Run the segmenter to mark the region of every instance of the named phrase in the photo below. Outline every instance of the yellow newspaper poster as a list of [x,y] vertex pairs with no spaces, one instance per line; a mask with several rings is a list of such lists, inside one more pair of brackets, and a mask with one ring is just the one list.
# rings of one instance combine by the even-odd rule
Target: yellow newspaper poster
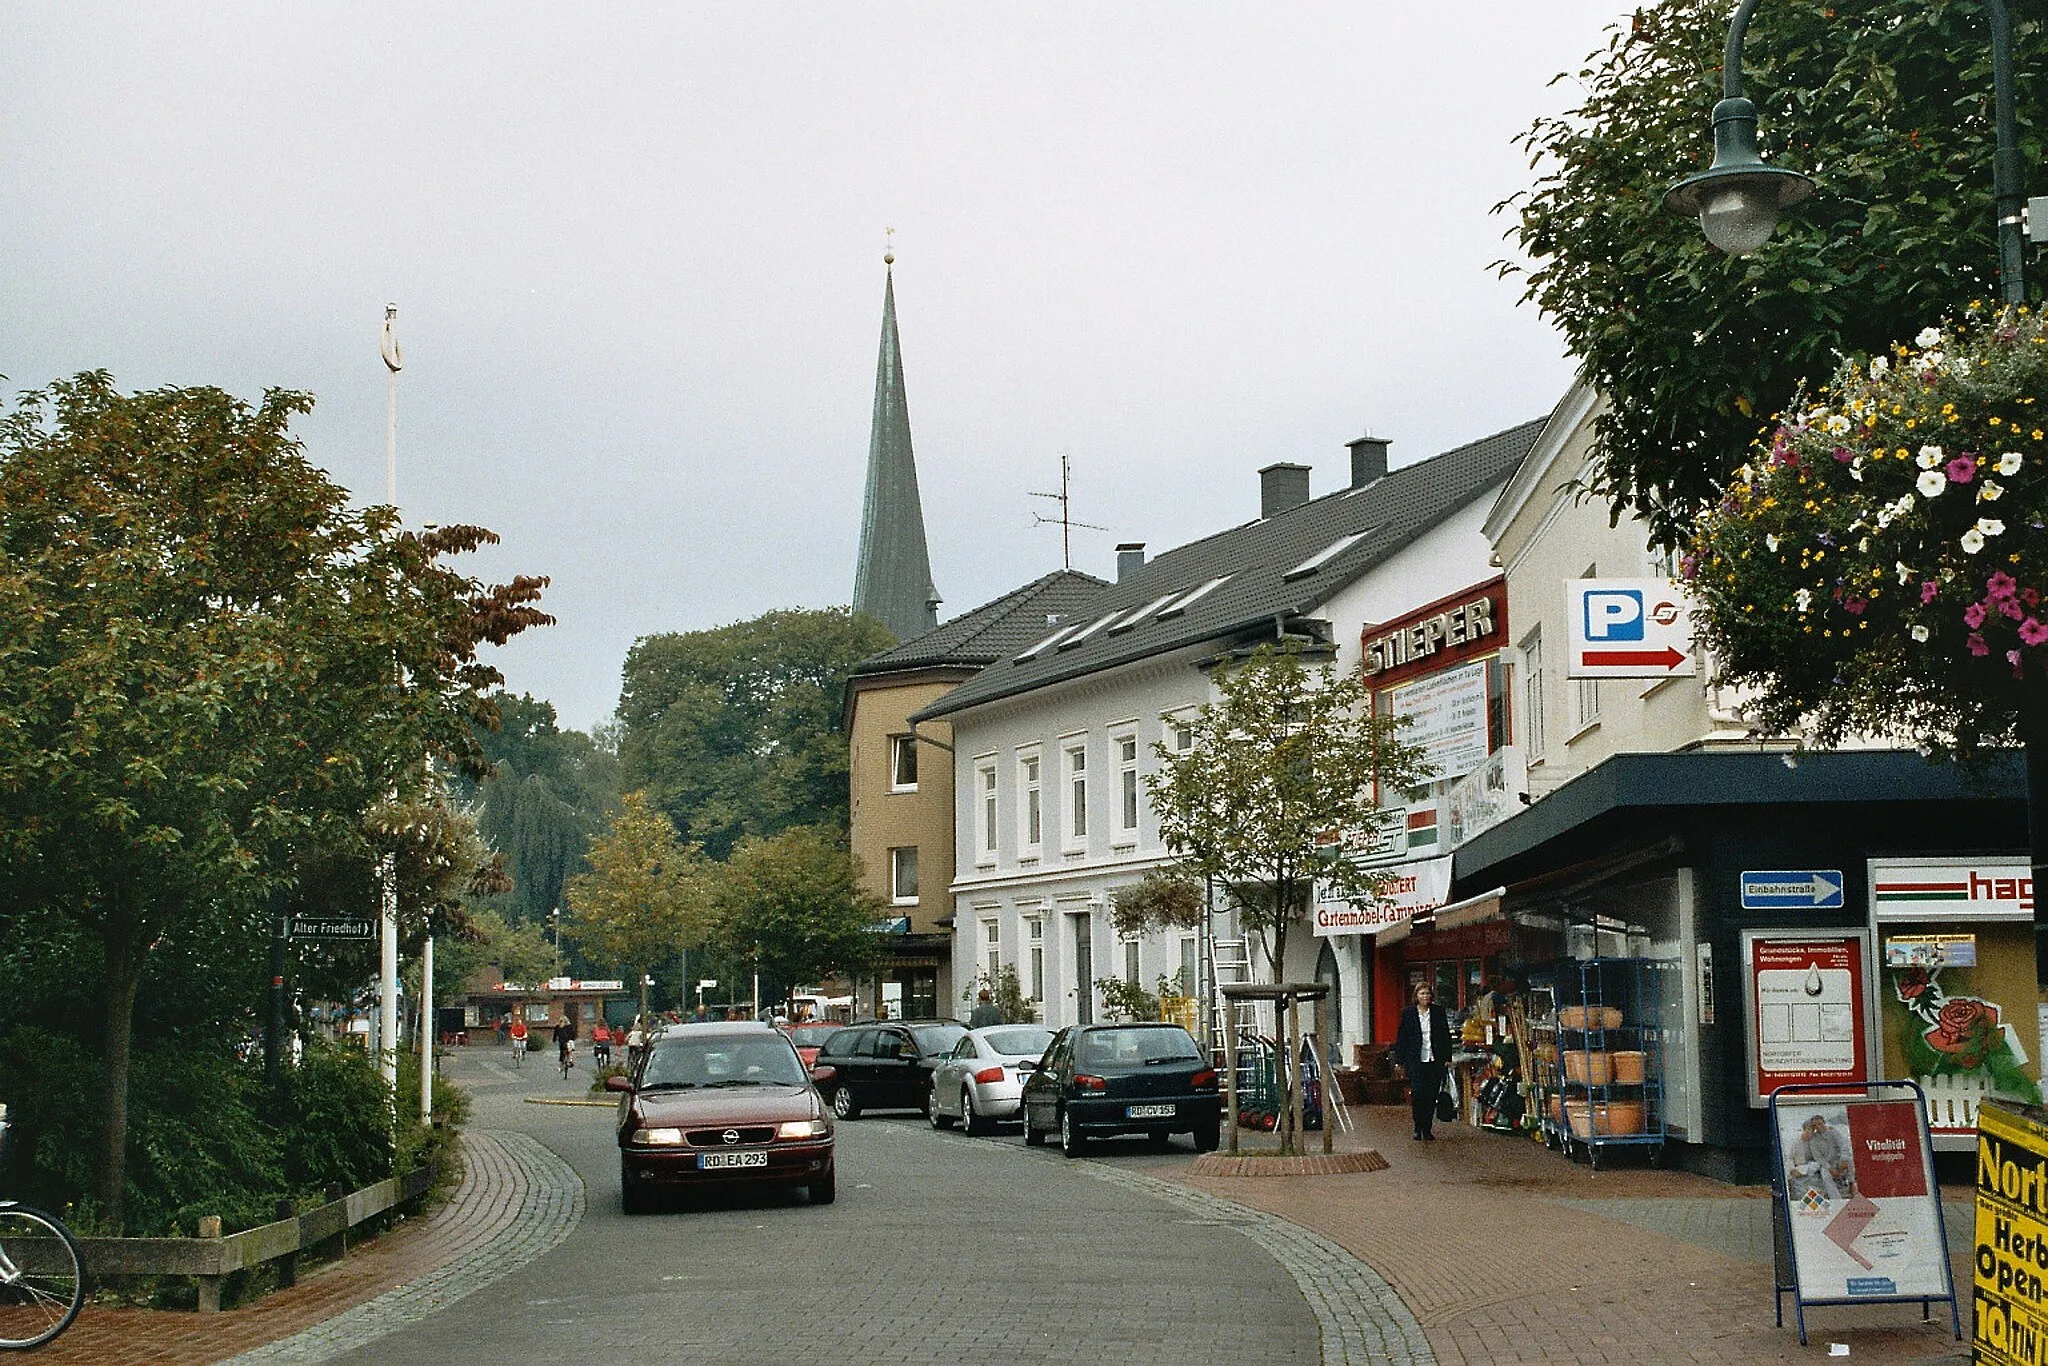
[[1975,1206],[1974,1361],[1999,1366],[2048,1366],[2048,1127],[1989,1102],[1978,1107],[1978,1151]]

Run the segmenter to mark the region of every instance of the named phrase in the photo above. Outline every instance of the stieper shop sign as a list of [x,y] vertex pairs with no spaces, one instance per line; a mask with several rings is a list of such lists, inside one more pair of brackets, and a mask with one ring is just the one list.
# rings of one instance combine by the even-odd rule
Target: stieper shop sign
[[1581,579],[1565,581],[1569,629],[1567,675],[1574,678],[1623,677],[1666,677],[1696,673],[1693,636],[1688,607],[1675,582],[1667,579]]

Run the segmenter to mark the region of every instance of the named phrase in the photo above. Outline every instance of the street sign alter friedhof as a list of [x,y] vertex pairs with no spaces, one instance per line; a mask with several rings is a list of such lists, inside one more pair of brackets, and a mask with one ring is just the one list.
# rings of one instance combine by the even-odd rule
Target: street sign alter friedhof
[[1627,677],[1659,678],[1696,674],[1696,658],[1688,602],[1674,581],[1666,579],[1586,579],[1566,580],[1568,634],[1567,675],[1572,678]]
[[291,916],[286,920],[286,930],[288,938],[370,942],[377,938],[377,922],[371,918],[348,918],[344,919]]

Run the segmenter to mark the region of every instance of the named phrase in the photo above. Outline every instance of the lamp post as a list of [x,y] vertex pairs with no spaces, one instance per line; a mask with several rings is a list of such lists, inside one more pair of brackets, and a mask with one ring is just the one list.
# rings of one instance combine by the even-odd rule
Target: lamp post
[[[1758,0],[1742,0],[1730,22],[1723,62],[1723,97],[1712,113],[1715,153],[1710,169],[1677,182],[1667,193],[1663,203],[1674,212],[1698,217],[1709,242],[1738,256],[1755,250],[1769,238],[1781,210],[1807,197],[1815,186],[1805,175],[1765,164],[1757,150],[1755,106],[1743,96],[1742,49],[1747,27]],[[1991,33],[1996,146],[1993,175],[2001,296],[2008,305],[2024,302],[2024,200],[2014,110],[2011,26],[2005,0],[1985,0]]]

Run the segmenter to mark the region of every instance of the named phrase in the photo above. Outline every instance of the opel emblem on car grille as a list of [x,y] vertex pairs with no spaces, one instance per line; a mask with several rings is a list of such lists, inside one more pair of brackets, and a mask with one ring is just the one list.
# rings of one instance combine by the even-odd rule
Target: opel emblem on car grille
[[731,1145],[738,1143],[740,1139],[740,1133],[735,1129],[727,1129],[722,1136],[724,1143]]

